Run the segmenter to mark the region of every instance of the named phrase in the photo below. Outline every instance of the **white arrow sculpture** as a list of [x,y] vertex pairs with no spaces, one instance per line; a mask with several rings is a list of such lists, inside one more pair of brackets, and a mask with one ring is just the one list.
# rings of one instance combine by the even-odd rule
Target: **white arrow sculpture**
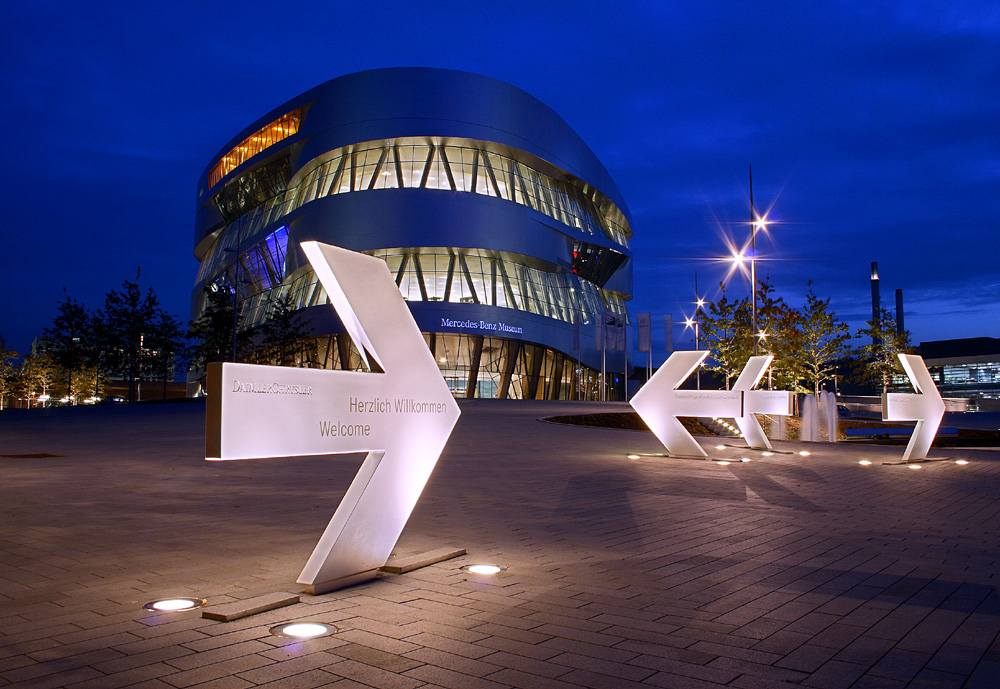
[[755,417],[755,413],[791,415],[792,393],[781,391],[761,391],[752,389],[760,380],[773,359],[772,355],[750,357],[732,390],[681,390],[677,389],[708,355],[709,351],[678,351],[673,353],[659,370],[631,400],[632,406],[672,456],[707,457],[707,454],[678,420],[677,416],[734,418],[748,444],[754,449],[771,449],[770,443]]
[[922,358],[918,355],[898,354],[900,362],[917,393],[883,393],[882,406],[883,421],[916,421],[915,429],[903,454],[903,461],[907,462],[911,459],[925,459],[936,434],[945,410],[945,405]]
[[305,241],[301,246],[360,353],[374,373],[317,370],[227,363],[209,365],[206,459],[223,460],[365,452],[369,453],[297,580],[311,593],[321,593],[372,578],[388,559],[459,417],[459,410],[384,261],[328,245]]

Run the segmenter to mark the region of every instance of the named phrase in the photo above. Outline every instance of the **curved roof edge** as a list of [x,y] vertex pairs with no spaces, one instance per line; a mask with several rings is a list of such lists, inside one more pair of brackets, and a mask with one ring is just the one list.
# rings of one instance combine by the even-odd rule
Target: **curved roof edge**
[[411,129],[415,120],[427,123],[426,135],[483,137],[531,153],[591,185],[615,203],[631,224],[631,214],[619,190],[604,166],[578,134],[552,109],[523,90],[497,79],[459,70],[417,67],[397,67],[356,72],[332,79],[309,90],[277,107],[247,126],[214,155],[199,179],[198,190],[206,190],[209,171],[221,157],[258,130],[287,112],[305,105],[310,105],[299,132],[286,143],[292,143],[320,134],[340,146],[403,135],[398,129]]

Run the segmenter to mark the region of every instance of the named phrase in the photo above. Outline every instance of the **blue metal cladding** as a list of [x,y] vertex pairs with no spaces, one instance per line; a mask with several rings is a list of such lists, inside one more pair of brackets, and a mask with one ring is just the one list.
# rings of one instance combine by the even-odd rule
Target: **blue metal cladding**
[[[450,252],[489,252],[505,265],[515,263],[551,274],[573,274],[573,279],[598,280],[610,308],[624,309],[620,301],[631,297],[632,273],[630,252],[619,234],[589,233],[560,221],[564,211],[536,211],[537,201],[524,200],[472,193],[450,178],[450,187],[382,188],[353,186],[344,193],[315,194],[306,202],[295,204],[296,184],[308,185],[309,173],[324,162],[379,143],[388,152],[394,141],[423,142],[432,149],[475,151],[476,165],[487,150],[510,163],[510,183],[531,186],[514,169],[519,163],[579,195],[580,202],[592,203],[610,224],[613,216],[629,236],[632,216],[608,172],[579,136],[551,109],[520,89],[488,77],[452,70],[417,68],[395,68],[361,72],[333,79],[290,100],[247,126],[214,156],[199,179],[195,237],[196,254],[203,262],[195,292],[229,274],[233,251],[225,252],[223,247],[239,243],[244,264],[269,278],[247,288],[257,293],[282,286],[274,284],[275,262],[258,265],[261,256],[275,255],[274,238],[287,239],[287,252],[282,246],[280,273],[286,291],[309,270],[297,245],[304,240],[316,240],[371,253],[386,250],[420,251],[419,247],[446,248]],[[490,305],[411,300],[411,309],[423,332],[482,334],[528,341],[558,350],[592,368],[600,368],[601,351],[594,349],[595,312],[582,308],[576,338],[573,323],[522,310]],[[220,158],[256,131],[286,113],[301,108],[304,114],[298,132],[251,157],[210,188],[207,176]],[[569,211],[573,200],[538,187],[537,198]],[[608,352],[608,368],[623,369],[622,352]],[[286,186],[274,182],[274,170],[287,171]],[[274,190],[270,200],[261,197],[261,189]],[[327,166],[331,185],[335,162]],[[241,239],[235,239],[235,227],[242,226]],[[486,333],[491,326],[502,330]]]
[[[234,137],[216,154],[199,179],[198,191],[207,193],[208,174],[219,158],[252,133],[287,112],[306,105],[308,109],[297,134],[277,146],[282,149],[295,142],[306,141],[293,171],[316,156],[338,147],[384,138],[437,135],[494,142],[527,152],[588,183],[610,198],[631,223],[631,216],[621,195],[606,169],[573,129],[550,108],[520,89],[495,79],[461,71],[425,68],[390,68],[355,73],[336,78],[304,93],[261,117]],[[258,162],[267,158],[273,153],[267,149],[258,155]]]

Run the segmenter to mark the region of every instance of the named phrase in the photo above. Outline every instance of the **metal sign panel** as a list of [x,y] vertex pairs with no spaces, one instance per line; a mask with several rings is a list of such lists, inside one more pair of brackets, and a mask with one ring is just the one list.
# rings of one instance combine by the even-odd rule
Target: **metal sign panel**
[[297,580],[315,594],[368,579],[386,562],[415,505],[461,413],[383,260],[315,242],[304,242],[303,249],[357,347],[376,373],[316,370],[228,363],[209,365],[208,377],[209,394],[206,436],[206,459],[223,460],[368,452],[364,462]]
[[914,459],[925,459],[938,429],[945,410],[945,405],[921,356],[906,354],[898,354],[900,362],[917,393],[883,393],[882,415],[884,421],[916,421],[915,428],[903,455],[903,461]]

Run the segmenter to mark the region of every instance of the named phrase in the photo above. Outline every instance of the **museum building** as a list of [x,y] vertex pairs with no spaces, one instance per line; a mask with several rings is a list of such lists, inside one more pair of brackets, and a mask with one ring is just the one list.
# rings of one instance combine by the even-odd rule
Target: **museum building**
[[395,68],[361,72],[333,79],[285,103],[248,126],[215,155],[198,181],[194,253],[200,264],[192,295],[192,321],[204,312],[209,291],[235,295],[240,331],[254,331],[269,321],[279,301],[299,311],[310,332],[297,349],[296,364],[318,368],[363,370],[362,362],[298,245],[314,240],[383,258],[453,393],[458,397],[600,399],[602,369],[606,369],[608,398],[622,398],[628,363],[624,351],[611,347],[614,338],[594,336],[609,323],[626,330],[632,285],[630,213],[608,172],[582,139],[552,110],[517,87],[484,76],[445,69]]

